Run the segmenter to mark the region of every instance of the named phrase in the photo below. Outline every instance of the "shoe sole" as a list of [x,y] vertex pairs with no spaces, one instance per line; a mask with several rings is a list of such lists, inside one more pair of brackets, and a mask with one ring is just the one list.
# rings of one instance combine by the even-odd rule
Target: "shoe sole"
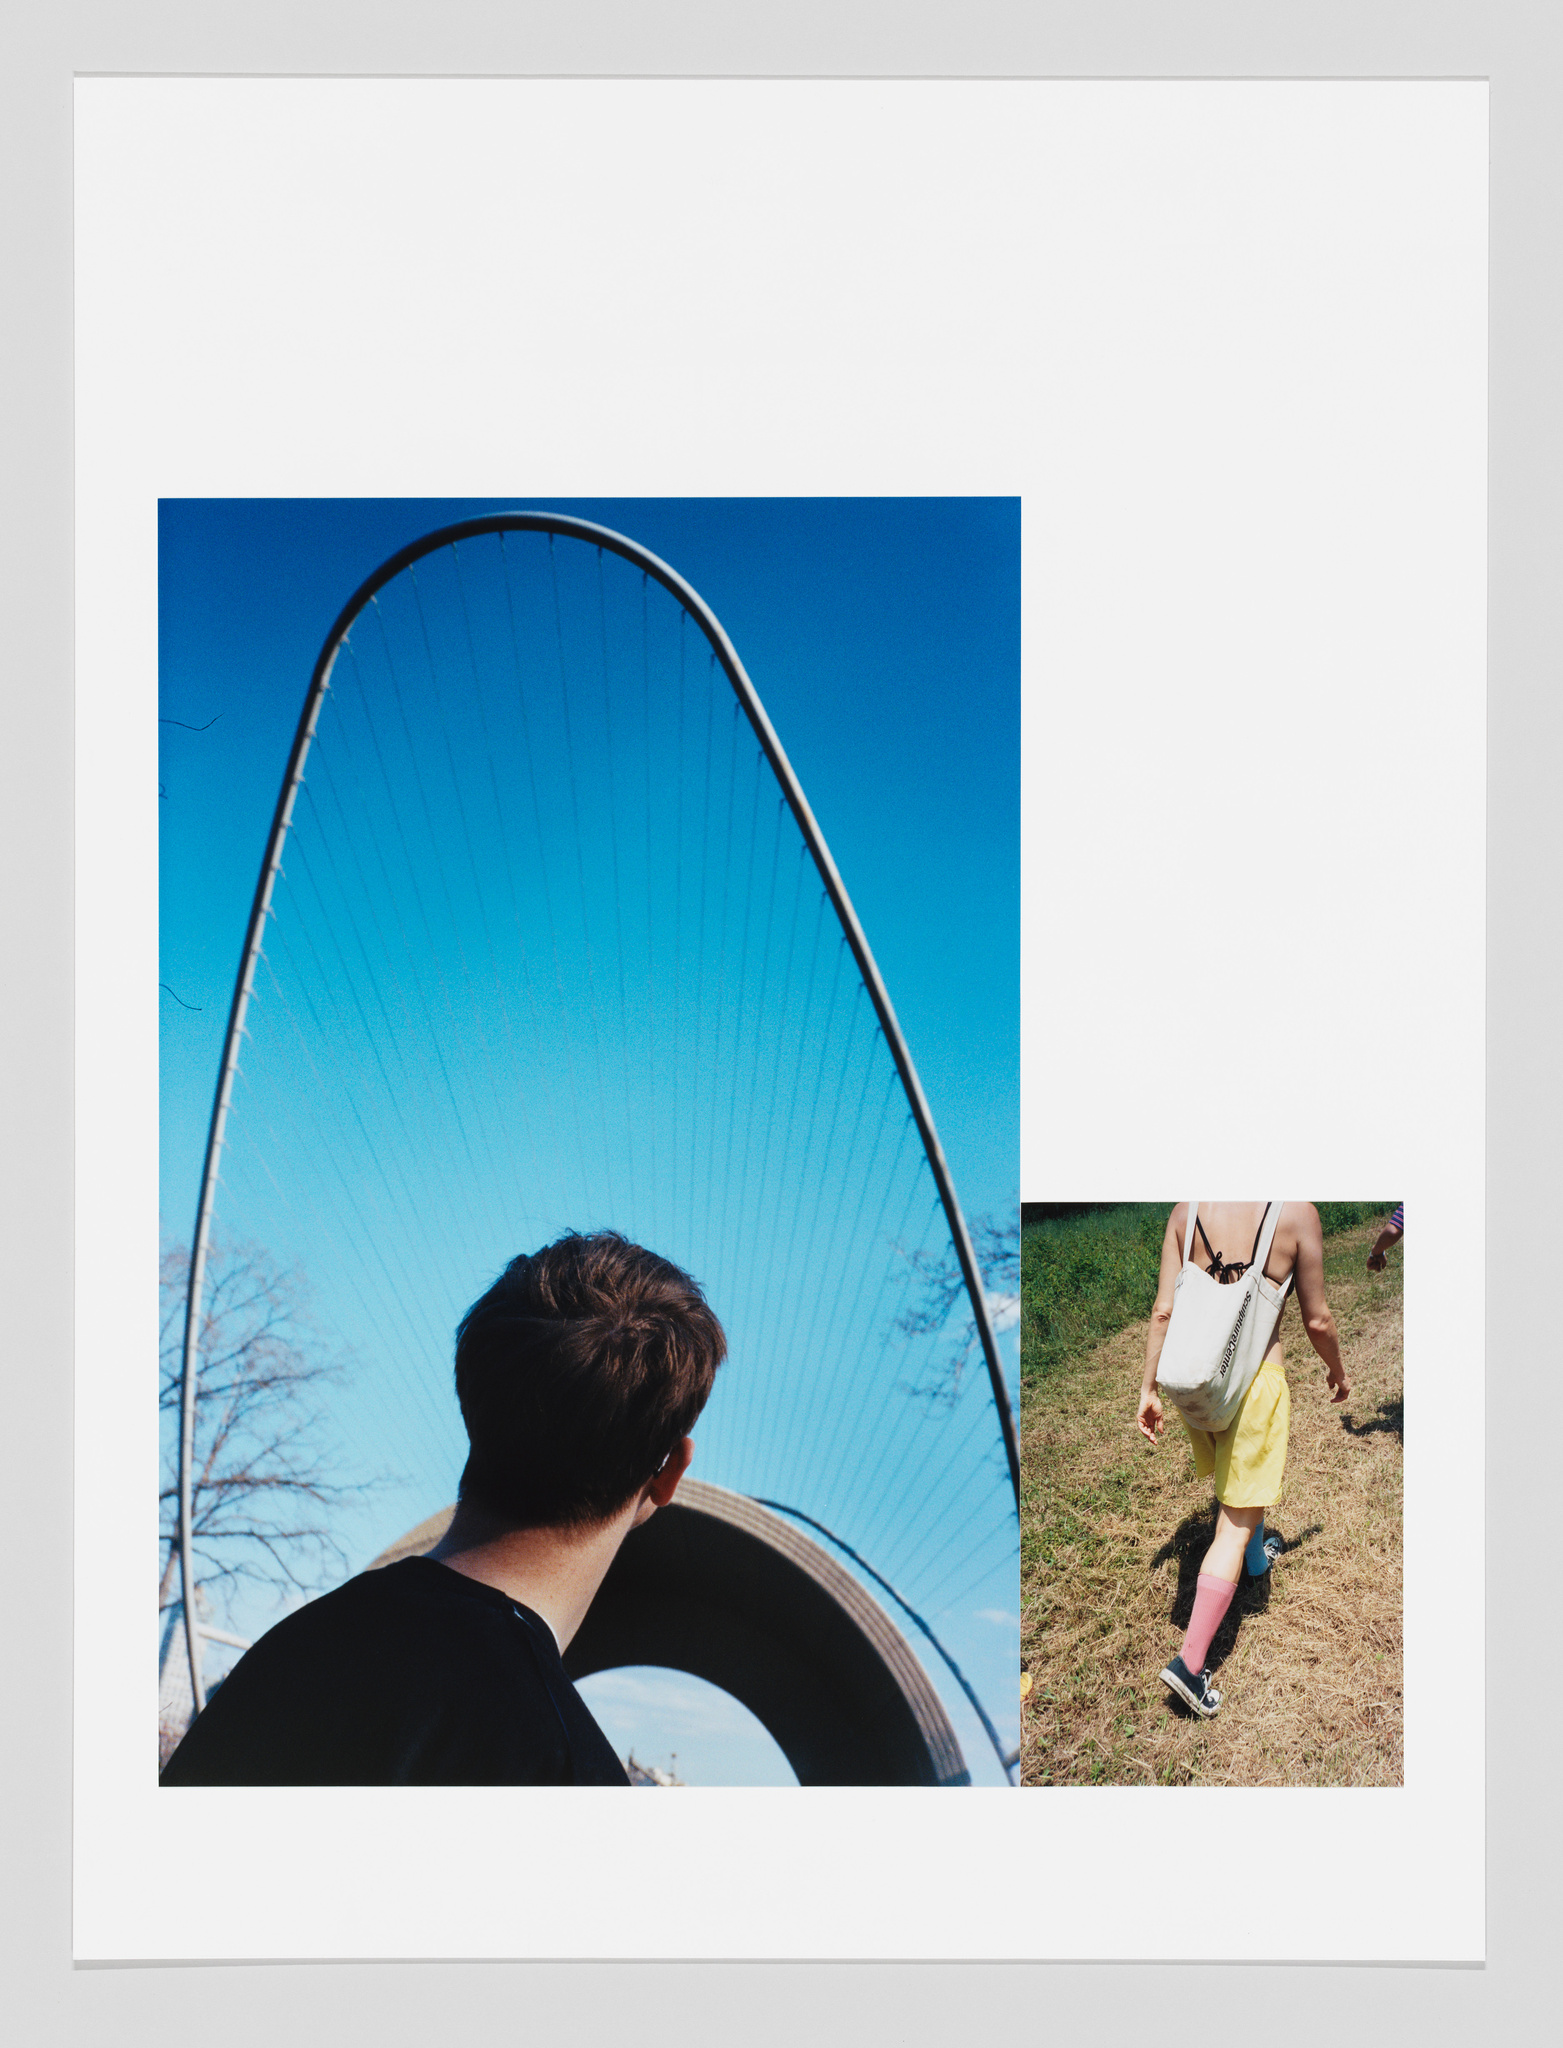
[[1169,1667],[1163,1669],[1160,1675],[1162,1682],[1179,1695],[1192,1710],[1203,1718],[1212,1718],[1219,1708],[1220,1696],[1216,1695],[1216,1705],[1207,1707]]

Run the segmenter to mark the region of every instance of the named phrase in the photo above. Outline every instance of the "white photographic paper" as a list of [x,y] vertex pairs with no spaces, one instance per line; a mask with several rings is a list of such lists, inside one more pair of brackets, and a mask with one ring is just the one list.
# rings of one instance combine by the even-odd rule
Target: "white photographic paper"
[[[1458,1254],[1482,1234],[1487,93],[1481,84],[85,79],[77,82],[77,1188],[75,1953],[82,1959],[297,1957],[1164,1957],[1456,1961],[1484,1953],[1481,1708],[1441,1684],[1443,1616],[1481,1617],[1482,1281]],[[655,1805],[578,1791],[160,1792],[151,1771],[157,1068],[147,968],[158,944],[154,776],[159,497],[533,496],[1019,495],[1024,549],[1023,752],[993,772],[1024,778],[1022,1192],[1159,1196],[1218,1126],[1179,1097],[1220,949],[1171,939],[1212,861],[1267,902],[1275,972],[1318,988],[1307,1060],[1290,1059],[1256,1020],[1252,1056],[1221,1078],[1219,1181],[1262,1161],[1344,1194],[1392,1181],[1416,1206],[1406,1332],[1416,1403],[1406,1505],[1406,1784],[1399,1791],[710,1791]],[[1171,1881],[1196,1839],[1250,1841],[1281,1884],[1284,1915],[1253,1885],[1193,1945]],[[1276,879],[1299,866],[1313,890],[1296,912]],[[1457,1551],[1440,1537],[1455,1489],[1465,1503]]]

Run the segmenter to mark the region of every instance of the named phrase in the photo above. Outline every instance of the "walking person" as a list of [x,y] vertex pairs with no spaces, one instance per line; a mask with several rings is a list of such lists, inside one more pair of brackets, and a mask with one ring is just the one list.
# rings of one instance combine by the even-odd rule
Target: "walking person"
[[1251,1302],[1242,1302],[1216,1367],[1224,1375],[1244,1340],[1261,1356],[1233,1415],[1218,1428],[1203,1427],[1197,1419],[1222,1410],[1185,1392],[1181,1411],[1200,1476],[1212,1478],[1218,1507],[1215,1535],[1200,1566],[1194,1606],[1182,1647],[1159,1675],[1197,1714],[1208,1718],[1218,1710],[1223,1695],[1211,1685],[1206,1658],[1244,1570],[1262,1576],[1282,1549],[1280,1537],[1265,1533],[1265,1512],[1280,1497],[1287,1453],[1291,1401],[1281,1353],[1280,1324],[1286,1293],[1294,1286],[1307,1338],[1325,1365],[1334,1404],[1350,1396],[1336,1327],[1323,1290],[1323,1228],[1316,1208],[1308,1202],[1186,1202],[1176,1205],[1166,1227],[1136,1424],[1153,1448],[1163,1427],[1164,1410],[1157,1379],[1188,1265],[1197,1266],[1197,1288],[1184,1310],[1186,1322],[1202,1312],[1207,1278],[1223,1287],[1246,1283]]
[[1387,1252],[1402,1240],[1404,1232],[1404,1203],[1396,1205],[1388,1222],[1380,1232],[1367,1257],[1367,1268],[1373,1272],[1380,1272],[1385,1269]]

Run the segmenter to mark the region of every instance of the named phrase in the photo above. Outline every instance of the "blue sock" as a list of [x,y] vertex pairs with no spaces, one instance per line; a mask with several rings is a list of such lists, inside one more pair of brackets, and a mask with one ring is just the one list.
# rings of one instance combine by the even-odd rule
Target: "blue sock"
[[1249,1574],[1255,1576],[1263,1575],[1270,1567],[1270,1560],[1264,1549],[1265,1528],[1262,1520],[1254,1531],[1245,1553],[1245,1565]]

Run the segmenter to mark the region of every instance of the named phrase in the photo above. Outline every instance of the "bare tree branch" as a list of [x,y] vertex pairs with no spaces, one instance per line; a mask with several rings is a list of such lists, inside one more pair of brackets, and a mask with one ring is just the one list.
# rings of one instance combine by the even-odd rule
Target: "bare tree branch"
[[[208,1594],[230,1592],[245,1583],[270,1585],[280,1590],[315,1590],[345,1570],[348,1559],[334,1531],[332,1511],[374,1483],[335,1480],[322,1396],[343,1376],[346,1360],[329,1352],[310,1319],[302,1281],[256,1246],[212,1246],[198,1345],[191,1529],[198,1581]],[[159,1399],[164,1438],[160,1504],[162,1560],[159,1609],[174,1598],[178,1549],[178,1443],[188,1251],[165,1245],[160,1264],[161,1297]]]
[[[953,1243],[938,1258],[921,1251],[903,1252],[922,1282],[921,1292],[895,1325],[905,1338],[936,1337],[945,1329],[959,1304],[969,1303],[965,1280]],[[973,1248],[990,1311],[1003,1312],[1018,1301],[1020,1218],[1016,1213],[1007,1217],[983,1216],[970,1226]],[[902,1391],[930,1405],[953,1407],[960,1394],[965,1369],[980,1342],[976,1318],[968,1307],[950,1332],[949,1349],[916,1383],[902,1382]]]

